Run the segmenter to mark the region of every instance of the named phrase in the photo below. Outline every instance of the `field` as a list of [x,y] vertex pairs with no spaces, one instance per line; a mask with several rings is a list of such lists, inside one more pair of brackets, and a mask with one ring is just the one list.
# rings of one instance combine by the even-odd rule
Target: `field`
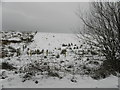
[[[118,86],[118,79],[115,75],[96,77],[94,75],[94,71],[98,69],[102,63],[104,59],[104,57],[100,58],[96,55],[97,51],[96,49],[92,48],[92,52],[87,51],[86,48],[90,47],[81,40],[78,40],[75,35],[75,34],[52,33],[39,33],[41,32],[27,34],[27,33],[24,34],[20,32],[13,32],[11,35],[11,32],[3,32],[2,34],[4,35],[2,39],[4,43],[1,48],[3,52],[2,53],[2,58],[0,58],[1,63],[0,64],[2,68],[0,72],[0,84],[1,82],[0,88],[52,88],[117,88]],[[25,39],[27,38],[32,38],[30,39]],[[96,57],[93,57],[93,53],[94,55]]]

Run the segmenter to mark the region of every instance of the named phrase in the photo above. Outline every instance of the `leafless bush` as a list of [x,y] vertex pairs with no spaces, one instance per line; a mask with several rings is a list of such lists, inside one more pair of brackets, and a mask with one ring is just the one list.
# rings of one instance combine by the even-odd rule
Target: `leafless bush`
[[[90,5],[91,5],[90,9],[90,13],[86,16],[81,14],[81,10],[78,10],[77,13],[76,13],[79,18],[83,21],[84,25],[83,31],[79,31],[79,33],[77,35],[79,39],[83,39],[89,46],[93,46],[97,48],[101,54],[101,55],[99,53],[99,58],[101,56],[103,56],[107,59],[105,61],[104,59],[102,66],[101,64],[102,71],[106,72],[106,70],[112,73],[113,72],[119,72],[120,74],[120,1],[116,2],[91,2]],[[104,66],[104,70],[103,68]]]

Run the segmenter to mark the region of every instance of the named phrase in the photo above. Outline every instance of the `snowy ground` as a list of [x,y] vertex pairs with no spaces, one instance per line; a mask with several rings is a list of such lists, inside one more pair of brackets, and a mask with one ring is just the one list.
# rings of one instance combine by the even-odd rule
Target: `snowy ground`
[[[35,40],[33,44],[34,46],[34,48],[46,49],[53,50],[56,48],[61,48],[61,45],[64,44],[73,43],[74,44],[78,44],[78,40],[77,40],[75,35],[74,34],[70,34],[58,33],[37,33],[35,37],[34,36],[34,40]],[[32,44],[31,46],[33,47]]]
[[[73,53],[73,48],[78,46],[83,42],[78,42],[75,35],[73,34],[67,34],[45,33],[37,33],[34,38],[34,42],[33,42],[26,48],[30,48],[30,50],[37,50],[35,49],[43,50],[44,48],[44,53],[39,55],[33,55],[31,56],[26,54],[27,50],[27,49],[23,51],[20,57],[16,57],[16,56],[10,58],[10,60],[7,58],[2,59],[5,60],[17,67],[19,68],[24,65],[25,65],[30,62],[32,62],[35,60],[39,60],[41,57],[43,60],[43,62],[49,61],[52,62],[57,62],[57,66],[60,65],[66,65],[66,67],[65,68],[70,65],[71,65],[76,62],[77,63],[76,66],[83,64],[84,59],[84,57],[82,61],[78,60],[75,61],[75,52],[78,52],[77,48],[76,50],[75,48]],[[111,75],[110,77],[103,79],[99,80],[95,80],[88,76],[76,75],[74,77],[76,80],[76,82],[71,82],[71,78],[74,76],[70,73],[65,73],[65,76],[61,79],[60,79],[56,77],[49,77],[41,75],[37,75],[30,80],[28,80],[24,82],[22,82],[21,74],[15,74],[14,71],[6,71],[7,76],[8,77],[4,79],[0,79],[0,84],[1,82],[0,88],[38,88],[117,88],[118,86],[118,78],[114,76]],[[11,44],[14,48],[23,46],[21,45],[23,44]],[[66,49],[67,51],[65,55],[64,54],[60,54],[62,49]],[[72,43],[74,45],[68,46],[61,46],[64,44],[70,44]],[[59,53],[60,57],[59,58],[55,58]],[[49,54],[48,55],[46,54],[46,50],[48,50]],[[44,58],[43,56],[48,56],[46,57],[48,58]],[[60,63],[62,61],[65,63]],[[34,83],[37,81],[39,83]],[[72,50],[70,49],[71,47],[72,49]],[[52,57],[53,59],[50,58]]]
[[[0,83],[2,83],[2,87],[5,88],[117,88],[118,82],[118,78],[114,76],[111,76],[105,79],[99,80],[100,81],[96,80],[91,79],[93,78],[82,76],[84,77],[79,76],[75,76],[77,77],[77,82],[75,83],[70,81],[71,76],[70,78],[70,76],[65,77],[62,79],[55,78],[51,77],[46,78],[41,76],[38,76],[38,77],[28,81],[22,82],[22,79],[17,75],[11,75],[10,77],[4,80],[1,80]],[[37,84],[35,83],[36,79],[39,83]]]

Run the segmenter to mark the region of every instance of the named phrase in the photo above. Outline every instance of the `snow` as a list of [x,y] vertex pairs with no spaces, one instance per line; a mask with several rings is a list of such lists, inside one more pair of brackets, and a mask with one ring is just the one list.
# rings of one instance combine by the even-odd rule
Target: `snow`
[[[76,59],[75,51],[76,53],[77,51],[78,50],[74,50],[74,53],[72,50],[68,49],[68,47],[63,47],[62,44],[66,44],[73,43],[73,45],[69,47],[74,48],[75,43],[78,47],[82,42],[78,42],[75,35],[74,34],[52,33],[37,33],[34,38],[34,40],[32,43],[28,44],[27,48],[26,48],[19,57],[15,56],[12,57],[11,60],[8,60],[8,58],[5,58],[3,59],[11,64],[12,64],[18,68],[19,68],[26,65],[27,64],[33,62],[37,60],[38,62],[42,60],[40,59],[43,59],[43,62],[51,62],[50,64],[51,67],[53,64],[52,62],[57,62],[55,67],[64,66],[74,65],[75,62],[77,62],[76,66],[79,66],[85,63],[87,58],[81,58],[82,60]],[[104,79],[99,80],[95,80],[93,79],[89,76],[75,75],[74,78],[75,78],[77,82],[71,82],[71,80],[73,76],[71,73],[65,74],[65,76],[61,79],[53,77],[42,75],[37,75],[31,79],[24,82],[21,81],[23,81],[21,77],[23,75],[21,74],[15,74],[14,71],[1,70],[0,72],[0,76],[3,71],[6,72],[6,73],[8,77],[4,79],[0,79],[0,84],[1,82],[0,88],[117,88],[118,86],[118,78],[114,76],[111,75],[111,76]],[[46,53],[44,52],[43,54],[39,55],[31,55],[31,56],[26,54],[27,50],[28,47],[31,50],[39,49],[40,50],[44,49],[45,52],[45,50],[49,50],[49,55],[47,56]],[[20,48],[24,45],[24,43],[14,44],[11,43],[10,45],[15,48],[15,49]],[[67,50],[66,57],[65,55],[61,55],[60,53],[62,49],[66,49]],[[50,56],[52,55],[55,55],[55,57],[58,53],[60,56],[60,58],[56,58]],[[11,40],[17,40],[17,38],[11,38]],[[89,65],[89,67],[94,67],[93,65]],[[62,74],[63,76],[64,72],[58,72]],[[38,81],[38,84],[35,83],[35,81]],[[47,58],[43,58],[45,56],[46,56],[48,57]],[[58,48],[61,48],[61,50],[58,50]],[[4,60],[0,59],[1,62]],[[62,61],[63,61],[63,63],[59,63]],[[22,49],[21,50],[22,52]]]
[[8,39],[10,41],[21,41],[21,39],[17,37],[12,38]]
[[[60,33],[37,33],[35,37],[34,38],[34,42],[36,46],[34,47],[37,48],[43,49],[47,50],[45,49],[51,50],[55,49],[57,47],[61,47],[62,44],[66,44],[71,43],[78,44],[78,40],[76,39],[75,35],[71,34],[66,34],[62,33],[58,34]],[[64,48],[65,47],[61,48],[64,49]]]
[[[9,76],[9,78],[5,80],[1,80],[0,83],[2,83],[3,86],[1,87],[8,88],[117,88],[118,84],[118,78],[114,76],[111,76],[105,79],[99,80],[99,81],[91,79],[93,78],[82,76],[84,77],[78,76],[77,77],[77,82],[75,83],[70,81],[71,77],[72,76],[63,77],[65,78],[61,79],[50,77],[45,77],[39,76],[31,80],[30,80],[23,82],[22,83],[22,79],[18,76],[20,75],[13,75]],[[38,82],[38,84],[35,83],[36,79]]]

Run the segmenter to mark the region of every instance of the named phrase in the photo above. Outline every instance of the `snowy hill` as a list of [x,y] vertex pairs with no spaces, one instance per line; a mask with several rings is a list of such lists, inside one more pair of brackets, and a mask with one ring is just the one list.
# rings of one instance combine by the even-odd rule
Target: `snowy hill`
[[[30,87],[35,88],[59,88],[88,88],[116,88],[118,85],[118,78],[115,76],[111,75],[106,77],[107,76],[101,77],[104,79],[98,80],[96,79],[101,79],[99,77],[91,78],[94,74],[94,70],[97,70],[100,66],[102,62],[103,61],[97,60],[97,54],[94,61],[92,56],[93,55],[84,48],[86,48],[86,44],[85,43],[81,41],[79,42],[74,34],[53,33],[42,33],[38,32],[34,37],[32,42],[11,43],[4,46],[4,50],[6,47],[8,51],[11,55],[11,50],[13,55],[11,56],[6,56],[3,58],[1,58],[1,61],[5,63],[2,67],[7,64],[9,65],[9,69],[8,70],[5,66],[3,70],[1,70],[0,77],[1,77],[0,82],[2,83],[1,88],[3,87],[12,88],[10,87],[18,88],[16,87],[22,88],[26,88]],[[6,38],[6,40],[18,40],[19,37],[24,38],[23,36],[19,36],[18,38],[16,33],[13,34],[17,36],[16,37]],[[8,36],[8,33],[4,34]],[[10,37],[10,32],[9,35]]]
[[34,39],[34,43],[32,43],[36,45],[35,48],[46,49],[52,50],[56,48],[60,48],[62,45],[63,44],[70,44],[68,43],[78,44],[78,40],[77,40],[75,35],[74,34],[70,34],[58,33],[39,33],[39,32],[35,35]]

